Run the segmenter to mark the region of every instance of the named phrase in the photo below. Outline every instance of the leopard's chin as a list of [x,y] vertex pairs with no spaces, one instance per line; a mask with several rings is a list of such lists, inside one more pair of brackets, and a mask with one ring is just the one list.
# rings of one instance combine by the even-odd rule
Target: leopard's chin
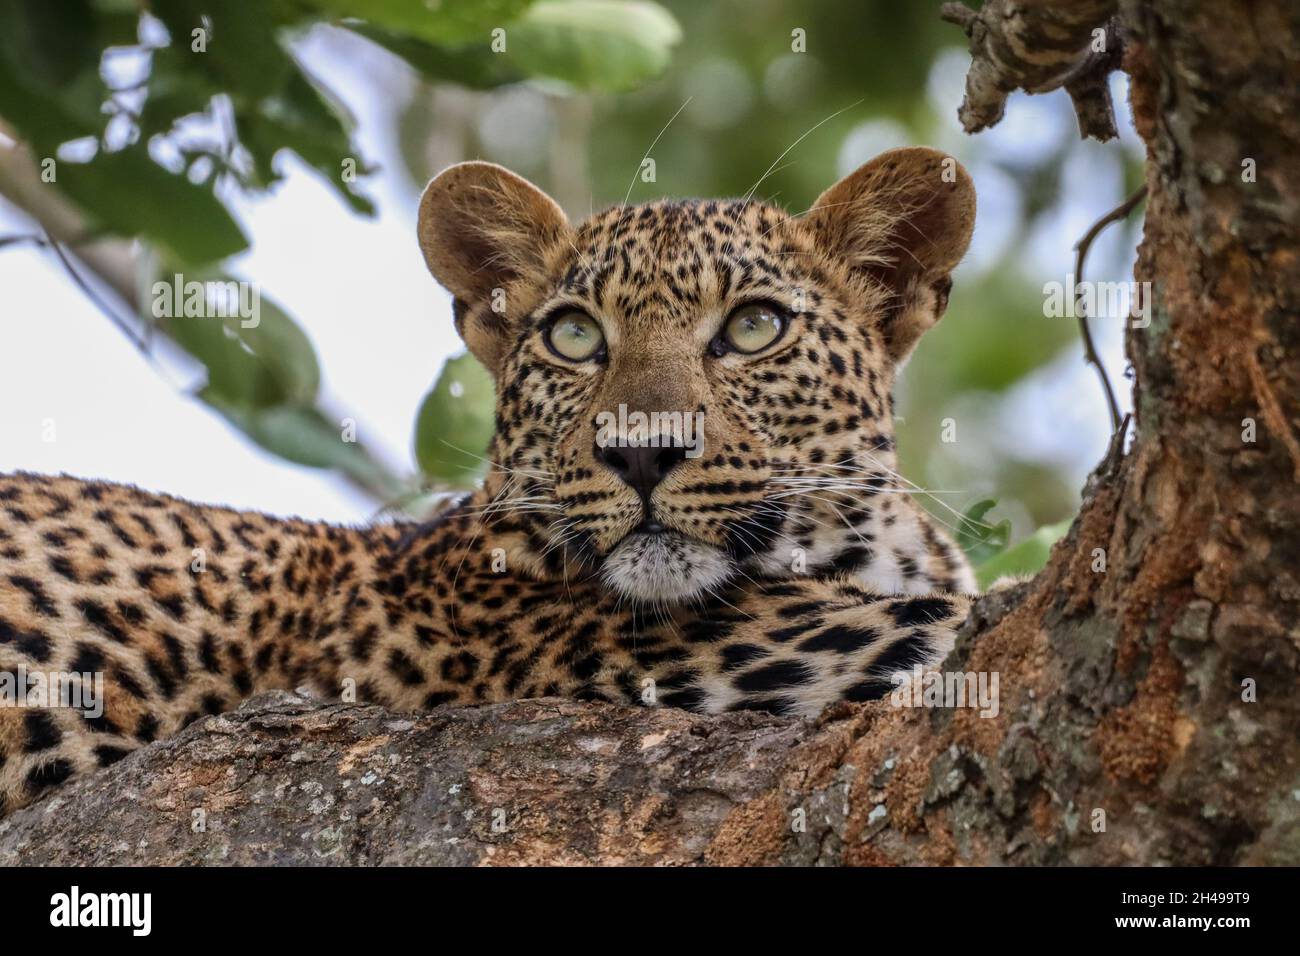
[[606,585],[621,595],[638,602],[657,604],[675,604],[694,598],[725,582],[733,572],[733,563],[722,550],[671,531],[663,531],[656,533],[633,532],[621,541],[604,560],[601,573]]

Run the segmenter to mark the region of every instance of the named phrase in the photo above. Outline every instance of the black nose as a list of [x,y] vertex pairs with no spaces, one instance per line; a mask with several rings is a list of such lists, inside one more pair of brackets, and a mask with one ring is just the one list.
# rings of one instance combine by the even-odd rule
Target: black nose
[[639,493],[648,510],[650,497],[653,490],[667,475],[676,466],[685,459],[685,448],[677,446],[659,447],[644,445],[640,446],[604,447],[596,446],[595,457]]

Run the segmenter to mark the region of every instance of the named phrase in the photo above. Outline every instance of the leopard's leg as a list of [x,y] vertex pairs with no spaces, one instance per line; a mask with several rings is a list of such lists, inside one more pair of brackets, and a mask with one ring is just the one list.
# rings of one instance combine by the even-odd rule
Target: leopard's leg
[[656,668],[657,703],[709,713],[746,709],[813,716],[835,701],[863,701],[886,697],[898,684],[895,678],[939,664],[952,648],[956,631],[969,612],[970,596],[948,592],[917,596],[879,594],[844,578],[789,580],[751,588],[710,605],[679,632],[690,647],[690,656],[677,664]]

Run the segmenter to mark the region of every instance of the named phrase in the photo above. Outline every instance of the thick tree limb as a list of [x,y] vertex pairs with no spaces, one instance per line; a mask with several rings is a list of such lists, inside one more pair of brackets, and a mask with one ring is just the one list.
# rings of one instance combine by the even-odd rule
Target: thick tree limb
[[[967,75],[966,94],[958,114],[965,130],[972,133],[994,126],[1003,116],[1007,98],[1018,88],[1034,94],[1065,88],[1075,105],[1081,136],[1106,141],[1117,135],[1112,102],[1106,77],[1120,62],[1122,42],[1115,16],[1117,0],[987,0],[978,12],[958,3],[944,3],[939,16],[962,27],[970,40],[972,63]],[[1106,30],[1102,49],[1094,49],[1094,30]]]
[[206,719],[0,822],[0,865],[250,864],[317,865],[719,864],[840,862],[844,852],[846,781],[835,766],[864,727],[861,714],[816,724],[749,713],[708,718],[669,708],[653,710],[545,699],[399,715],[375,706],[329,705],[278,691],[250,700],[233,713]]

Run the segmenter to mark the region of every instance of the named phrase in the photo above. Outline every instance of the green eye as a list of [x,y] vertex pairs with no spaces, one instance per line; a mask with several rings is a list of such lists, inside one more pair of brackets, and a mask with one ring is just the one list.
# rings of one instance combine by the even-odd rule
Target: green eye
[[578,310],[564,313],[551,323],[546,335],[548,346],[560,357],[576,362],[591,359],[599,353],[604,345],[604,337],[599,323]]
[[738,307],[727,320],[723,335],[726,344],[736,351],[745,354],[751,354],[760,351],[775,342],[783,332],[785,323],[784,316],[771,306],[760,304],[751,304]]

